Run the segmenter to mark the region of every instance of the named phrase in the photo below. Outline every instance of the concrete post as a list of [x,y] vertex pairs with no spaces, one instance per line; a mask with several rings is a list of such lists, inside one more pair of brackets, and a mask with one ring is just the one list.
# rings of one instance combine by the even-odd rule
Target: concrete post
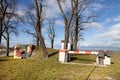
[[68,50],[71,50],[71,45],[69,41],[68,44]]
[[[61,43],[61,50],[65,49],[64,48],[64,40],[62,40]],[[68,50],[71,50],[71,45],[69,41],[68,44]]]
[[98,56],[96,56],[96,64],[99,64]]
[[59,61],[62,63],[64,63],[68,61],[68,50],[60,50],[59,53]]
[[104,65],[104,61],[103,61],[105,56],[103,51],[101,50],[100,50],[97,55],[97,61],[96,59],[97,64],[102,65]]
[[64,41],[62,39],[61,44],[61,50],[65,49],[64,48]]
[[110,65],[111,63],[111,58],[106,56],[105,55],[104,61],[104,65]]

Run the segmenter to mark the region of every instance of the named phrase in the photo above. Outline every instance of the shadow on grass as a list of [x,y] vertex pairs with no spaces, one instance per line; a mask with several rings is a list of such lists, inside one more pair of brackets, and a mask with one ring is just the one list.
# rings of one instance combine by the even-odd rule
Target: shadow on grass
[[14,60],[13,57],[14,56],[2,56],[4,57],[0,57],[0,62],[5,61],[9,61]]
[[95,60],[83,59],[78,59],[76,60],[84,61],[95,62]]
[[114,64],[114,62],[111,62],[111,64]]
[[79,59],[76,57],[71,57],[70,60],[73,61],[78,60],[83,61],[94,62],[95,62],[95,60],[85,59]]
[[51,57],[57,54],[59,52],[58,51],[48,54],[48,57]]
[[2,61],[9,61],[6,59],[0,59],[0,63]]
[[74,61],[77,60],[77,57],[70,57],[70,61]]
[[89,80],[89,78],[95,70],[96,69],[96,65],[91,71],[87,77],[86,80]]

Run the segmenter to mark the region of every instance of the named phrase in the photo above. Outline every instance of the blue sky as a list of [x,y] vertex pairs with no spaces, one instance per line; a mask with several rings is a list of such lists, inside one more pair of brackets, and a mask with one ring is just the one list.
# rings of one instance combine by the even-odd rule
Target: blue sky
[[[95,0],[93,4],[92,5],[93,9],[92,9],[97,15],[96,20],[97,21],[90,24],[88,24],[84,25],[88,28],[83,32],[83,36],[84,40],[80,40],[79,43],[80,46],[84,46],[89,47],[89,46],[100,47],[98,46],[107,47],[115,47],[120,48],[120,9],[120,0]],[[49,8],[47,10],[47,16],[52,17],[56,17],[56,21],[55,28],[56,32],[55,45],[56,48],[60,48],[61,44],[60,44],[62,39],[63,41],[64,37],[64,23],[62,17],[59,15],[61,14],[57,4],[56,1],[57,0],[48,0],[48,4]],[[29,44],[34,43],[33,37],[30,36],[25,33],[21,32],[17,37],[13,35],[10,42],[11,42],[10,45],[12,46],[16,44]],[[32,3],[32,0],[18,0],[19,2],[18,14],[22,16],[23,14],[24,16],[24,10],[28,5]],[[20,29],[21,31],[30,27],[31,26],[29,26],[25,24],[21,24],[19,27],[19,31]],[[48,38],[46,34],[44,34],[45,39],[47,47],[48,46],[50,46]],[[43,31],[44,32],[48,31],[44,28]],[[32,30],[34,31],[33,28]],[[5,43],[4,40],[3,42]]]

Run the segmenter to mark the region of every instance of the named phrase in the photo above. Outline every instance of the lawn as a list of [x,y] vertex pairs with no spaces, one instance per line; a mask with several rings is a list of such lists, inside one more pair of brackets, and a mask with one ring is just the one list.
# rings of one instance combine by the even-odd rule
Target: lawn
[[[72,64],[63,64],[58,61],[58,55],[57,50],[49,49],[48,50],[49,54],[49,58],[46,60],[45,60],[40,57],[41,49],[37,47],[36,50],[36,54],[30,59],[13,59],[13,56],[9,57],[0,57],[0,80],[120,80],[120,52],[114,52],[114,55],[112,57],[112,63],[111,65],[107,67],[93,66],[84,65]],[[71,62],[75,63],[79,63],[79,64],[83,63],[88,64],[88,63],[90,64],[95,63],[95,56],[93,55],[74,55],[72,56],[72,60]]]

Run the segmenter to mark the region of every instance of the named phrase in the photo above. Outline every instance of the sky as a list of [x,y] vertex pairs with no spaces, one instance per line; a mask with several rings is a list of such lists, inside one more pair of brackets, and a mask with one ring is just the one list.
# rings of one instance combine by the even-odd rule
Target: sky
[[[79,46],[92,47],[112,47],[119,48],[120,50],[120,9],[120,0],[94,0],[94,2],[92,4],[92,9],[95,13],[97,15],[96,18],[96,22],[90,23],[91,24],[87,24],[84,26],[88,28],[83,31],[83,40],[80,40],[78,43]],[[49,7],[48,8],[46,14],[47,12],[47,16],[52,17],[56,17],[55,27],[56,35],[54,47],[56,48],[60,48],[61,46],[61,40],[65,39],[64,38],[64,22],[61,15],[60,11],[57,4],[56,0],[46,0],[48,1],[47,3]],[[11,39],[10,44],[12,46],[16,44],[34,44],[34,42],[33,37],[27,34],[22,32],[25,28],[26,29],[30,28],[30,26],[26,24],[21,24],[19,27],[19,31],[21,31],[21,33],[17,36],[13,35]],[[18,5],[19,3],[18,10],[18,14],[22,16],[25,15],[25,11],[26,7],[32,3],[32,0],[18,0]],[[45,38],[46,45],[49,47],[50,45],[50,43],[48,39],[47,34],[43,34],[43,35]],[[43,29],[43,33],[44,33],[48,30],[44,28]],[[33,31],[35,30],[33,29],[32,29]],[[5,43],[4,40],[3,42]],[[65,11],[65,8],[64,9]]]

